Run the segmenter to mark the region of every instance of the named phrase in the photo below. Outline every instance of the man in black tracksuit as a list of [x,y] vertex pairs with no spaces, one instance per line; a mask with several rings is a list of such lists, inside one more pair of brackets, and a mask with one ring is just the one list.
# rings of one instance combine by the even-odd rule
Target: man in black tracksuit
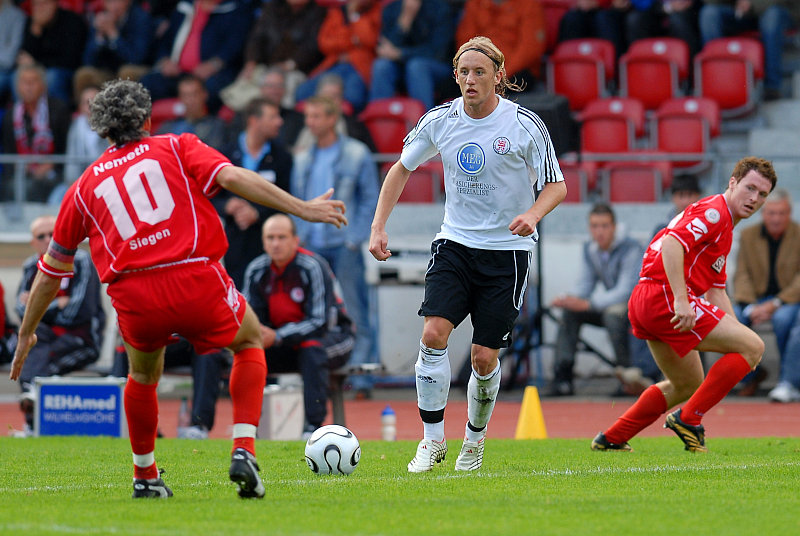
[[354,341],[352,322],[347,315],[337,289],[338,284],[327,262],[321,257],[300,247],[293,220],[283,214],[276,214],[267,219],[263,227],[262,237],[265,253],[252,261],[245,272],[243,293],[260,320],[268,370],[272,372],[299,371],[303,378],[306,421],[306,434],[322,425],[327,412],[328,382],[329,370],[342,366],[348,360]]

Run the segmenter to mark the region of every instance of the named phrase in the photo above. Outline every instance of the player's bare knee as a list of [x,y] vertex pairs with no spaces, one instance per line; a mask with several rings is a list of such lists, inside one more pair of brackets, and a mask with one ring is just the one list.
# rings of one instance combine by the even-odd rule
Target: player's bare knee
[[759,364],[765,351],[765,343],[761,338],[754,334],[754,335],[749,342],[747,349],[742,352],[742,355],[752,368]]
[[421,339],[423,344],[429,348],[444,349],[447,345],[450,331],[438,328],[435,324],[429,323],[424,326]]
[[480,375],[486,375],[493,371],[496,367],[497,360],[496,358],[497,352],[480,346],[473,346],[471,354],[471,363],[474,370]]

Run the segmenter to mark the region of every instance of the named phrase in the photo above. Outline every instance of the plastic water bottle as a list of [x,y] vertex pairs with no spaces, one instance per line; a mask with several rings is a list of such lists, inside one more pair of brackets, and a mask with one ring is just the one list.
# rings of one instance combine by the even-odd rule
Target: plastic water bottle
[[178,417],[178,430],[189,427],[191,424],[191,414],[189,409],[187,397],[182,397]]
[[385,441],[392,441],[396,440],[396,415],[393,409],[388,404],[381,413],[382,435],[382,439]]

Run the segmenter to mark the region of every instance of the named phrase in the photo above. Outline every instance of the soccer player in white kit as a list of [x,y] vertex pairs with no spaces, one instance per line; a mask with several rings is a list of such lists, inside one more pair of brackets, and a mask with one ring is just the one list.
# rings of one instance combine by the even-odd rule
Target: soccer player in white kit
[[418,314],[425,319],[415,371],[419,410],[425,434],[408,466],[409,472],[426,472],[445,458],[447,447],[444,435],[444,411],[448,397],[451,373],[447,345],[452,330],[470,314],[473,326],[471,354],[472,373],[467,388],[468,420],[462,449],[456,461],[456,470],[478,470],[482,463],[486,431],[500,386],[499,350],[510,345],[511,332],[521,306],[539,221],[563,200],[567,191],[546,126],[537,115],[502,97],[506,89],[519,90],[506,76],[503,53],[487,37],[476,37],[461,45],[453,60],[454,74],[463,96],[428,111],[406,137],[400,159],[389,171],[381,190],[371,231],[370,252],[379,261],[391,256],[385,224],[412,171],[439,152],[444,163],[446,200],[444,222],[431,247],[432,258],[426,271],[424,300]]

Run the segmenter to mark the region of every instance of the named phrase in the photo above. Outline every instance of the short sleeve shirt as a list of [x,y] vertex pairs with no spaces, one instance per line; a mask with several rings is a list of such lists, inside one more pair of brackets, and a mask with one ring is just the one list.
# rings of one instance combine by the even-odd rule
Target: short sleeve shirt
[[718,194],[701,200],[691,205],[676,217],[652,239],[644,256],[641,277],[667,283],[661,252],[662,239],[666,236],[672,236],[680,242],[684,249],[684,275],[687,285],[696,296],[704,295],[710,288],[725,288],[727,276],[726,272],[727,258],[731,250],[734,224],[731,213],[724,195]]
[[534,113],[504,98],[490,115],[481,119],[472,119],[464,112],[463,99],[459,97],[450,103],[433,108],[421,118],[417,125],[405,138],[400,160],[406,169],[413,170],[439,152],[444,166],[446,200],[444,221],[436,239],[445,238],[473,248],[496,250],[532,250],[538,235],[523,237],[511,234],[507,227],[516,216],[528,210],[534,203],[536,194],[546,183],[564,181],[549,134],[542,120]]
[[221,222],[209,199],[219,190],[215,179],[222,168],[231,164],[227,158],[192,134],[147,137],[137,142],[111,147],[86,170],[67,192],[60,209],[53,239],[47,255],[39,264],[40,269],[55,276],[70,276],[63,267],[71,263],[71,257],[80,242],[88,237],[93,260],[103,283],[112,282],[122,274],[198,261],[218,261],[227,249],[227,242]]

